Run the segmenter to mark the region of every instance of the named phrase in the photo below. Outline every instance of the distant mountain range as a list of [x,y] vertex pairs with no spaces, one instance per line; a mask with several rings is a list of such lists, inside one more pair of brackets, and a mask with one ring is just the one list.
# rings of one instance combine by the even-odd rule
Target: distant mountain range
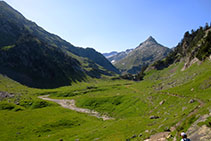
[[80,81],[85,80],[87,76],[99,78],[103,75],[112,75],[119,72],[103,55],[91,48],[82,48],[73,46],[73,45],[57,36],[46,31],[35,23],[26,19],[26,18],[17,11],[10,6],[4,1],[0,1],[0,73],[6,75],[11,78],[25,85],[33,87],[45,88],[49,88],[62,86],[71,84],[71,82],[75,81]]
[[127,53],[129,53],[134,49],[126,49],[128,50],[119,52],[113,51],[109,53],[103,53],[104,56],[113,64],[114,64],[118,61],[124,58],[129,54]]
[[119,52],[115,51],[113,51],[109,53],[103,53],[103,55],[107,58],[108,58],[117,54]]
[[168,53],[172,50],[158,43],[157,42],[151,35],[147,40],[142,43],[137,47],[134,49],[129,49],[125,51],[121,52],[115,54],[110,56],[106,56],[108,60],[112,62],[122,73],[130,73],[134,74],[139,73],[143,65],[148,65],[153,63],[167,56]]

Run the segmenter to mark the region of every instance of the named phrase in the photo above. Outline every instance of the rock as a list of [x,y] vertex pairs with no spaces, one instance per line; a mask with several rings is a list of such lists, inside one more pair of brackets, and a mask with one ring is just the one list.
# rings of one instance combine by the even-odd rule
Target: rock
[[6,98],[10,98],[14,97],[14,94],[6,92],[1,92],[0,90],[0,100],[2,100]]
[[191,103],[196,102],[194,101],[196,100],[192,99],[188,102]]
[[162,105],[166,102],[163,100],[158,104]]
[[191,91],[194,91],[194,88],[192,88]]
[[146,133],[150,132],[148,131],[150,130],[145,130]]
[[188,108],[186,107],[182,107],[182,111],[183,111]]
[[131,137],[132,138],[136,138],[138,136],[136,134]]
[[173,137],[171,134],[167,136],[167,139],[171,138],[172,137]]
[[21,104],[18,102],[20,101],[18,101],[13,102],[17,105]]
[[150,116],[150,119],[158,119],[159,117],[160,116],[156,116],[152,115],[154,116]]
[[79,141],[79,139],[75,139],[75,141]]
[[170,132],[170,128],[168,127],[167,126],[164,130],[164,131],[169,132]]
[[140,132],[139,137],[142,137],[144,135],[141,133]]

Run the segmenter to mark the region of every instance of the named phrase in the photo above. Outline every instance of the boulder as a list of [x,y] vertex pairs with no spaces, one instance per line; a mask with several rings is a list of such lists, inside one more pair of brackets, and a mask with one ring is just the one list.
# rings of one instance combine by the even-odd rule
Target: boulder
[[165,100],[163,100],[158,104],[163,105],[165,102]]
[[136,138],[138,136],[136,134],[131,137],[132,138]]
[[152,115],[151,117],[150,115],[150,119],[158,119],[159,117],[160,116],[156,116]]
[[194,101],[196,100],[192,99],[188,102],[191,103],[196,102]]

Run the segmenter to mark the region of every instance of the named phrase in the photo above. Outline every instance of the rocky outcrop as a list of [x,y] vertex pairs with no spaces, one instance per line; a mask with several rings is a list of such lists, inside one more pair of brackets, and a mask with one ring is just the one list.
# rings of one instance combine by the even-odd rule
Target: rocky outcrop
[[11,98],[15,96],[14,94],[6,92],[1,92],[0,90],[0,101],[6,98]]
[[205,125],[199,126],[198,124],[199,122],[203,122],[206,121],[207,118],[211,116],[211,113],[200,117],[197,121],[194,122],[188,130],[187,133],[188,137],[193,141],[207,141],[211,140],[211,128],[210,128]]

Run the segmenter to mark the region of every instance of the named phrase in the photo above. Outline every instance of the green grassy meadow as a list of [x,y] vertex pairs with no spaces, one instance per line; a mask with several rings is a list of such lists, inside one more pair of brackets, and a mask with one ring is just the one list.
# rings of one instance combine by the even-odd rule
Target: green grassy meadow
[[[78,139],[86,141],[91,140],[99,140],[120,141],[128,139],[136,141],[143,140],[156,133],[167,131],[177,123],[182,120],[181,124],[177,127],[175,131],[171,133],[173,136],[182,131],[186,131],[195,120],[201,115],[207,114],[211,108],[211,62],[207,60],[200,65],[194,64],[189,68],[184,71],[181,70],[183,63],[174,64],[165,69],[160,71],[154,70],[148,71],[143,81],[138,82],[123,80],[113,80],[107,77],[100,79],[91,79],[86,82],[79,82],[72,85],[55,89],[35,89],[24,86],[4,76],[0,75],[0,91],[14,93],[15,97],[3,99],[0,103],[0,140],[5,141],[22,140],[60,140],[69,141]],[[55,103],[38,99],[38,95],[48,95],[52,98],[59,99],[72,99],[76,100],[76,106],[95,110],[103,114],[106,114],[116,119],[104,121],[95,117],[83,113],[79,113],[62,107]],[[198,109],[192,115],[188,115],[195,109]],[[150,119],[150,116],[157,116],[157,119]],[[193,103],[188,102],[192,99],[194,99]],[[205,122],[199,124],[208,124]],[[135,135],[137,137],[131,138]],[[172,140],[173,138],[168,139]]]

